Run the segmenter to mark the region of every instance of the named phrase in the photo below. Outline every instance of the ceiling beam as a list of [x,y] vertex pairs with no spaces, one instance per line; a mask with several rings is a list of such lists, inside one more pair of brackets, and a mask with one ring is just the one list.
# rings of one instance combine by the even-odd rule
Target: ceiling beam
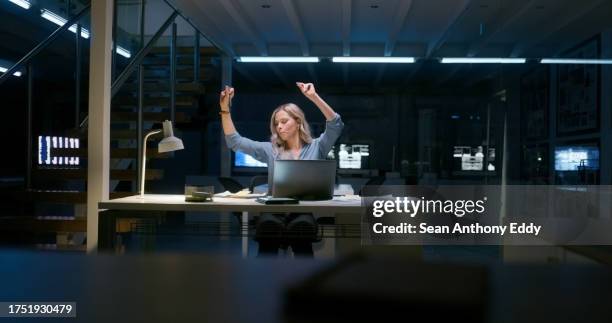
[[[406,18],[411,8],[412,4],[412,0],[408,0],[406,1],[400,1],[394,15],[392,24],[385,45],[384,56],[392,56],[397,40],[398,35],[402,28],[405,23]],[[374,81],[374,86],[379,86],[384,76],[385,71],[387,67],[387,64],[381,64],[378,69],[376,77]]]
[[[248,37],[256,48],[260,55],[261,56],[268,56],[267,46],[260,36],[255,25],[249,19],[245,10],[240,7],[234,0],[219,0],[219,1],[238,26]],[[287,88],[291,88],[291,82],[289,82],[277,65],[272,63],[267,64],[273,73]]]
[[343,50],[342,55],[345,56],[350,56],[350,52],[351,20],[352,0],[342,0],[342,46]]
[[222,33],[220,29],[214,23],[210,18],[199,2],[195,1],[177,0],[176,3],[177,7],[183,12],[189,12],[195,14],[190,14],[190,18],[193,24],[196,25],[205,38],[209,40],[213,45],[222,51],[227,55],[231,57],[235,57],[235,53],[230,44],[226,42],[226,40],[221,37]]
[[391,56],[396,44],[397,38],[402,28],[405,23],[406,18],[411,8],[412,0],[408,0],[404,1],[400,1],[398,7],[395,12],[396,13],[393,19],[392,25],[389,32],[385,45],[384,56]]
[[[342,37],[342,56],[350,56],[351,46],[350,47],[351,30],[352,0],[342,0],[342,29],[341,33]],[[343,84],[345,88],[348,86],[348,82],[349,68],[348,64],[343,64],[342,69],[343,80]]]
[[[302,52],[302,56],[310,56],[310,52],[309,43],[306,37],[303,29],[302,24],[298,11],[293,2],[293,0],[282,0],[282,3],[288,18],[297,36]],[[307,64],[308,72],[313,82],[318,83],[318,78],[311,64]]]
[[567,26],[591,12],[607,0],[597,0],[590,3],[582,5],[578,5],[578,8],[574,9],[573,8],[569,14],[562,17],[557,17],[552,24],[542,24],[541,28],[538,28],[540,32],[533,32],[530,39],[516,44],[513,49],[510,56],[513,57],[518,57],[525,54],[526,51],[549,38],[563,28]]
[[519,6],[516,11],[510,11],[501,9],[502,13],[501,17],[495,19],[491,27],[487,29],[491,32],[485,32],[485,35],[481,36],[479,40],[471,45],[468,50],[467,56],[472,57],[476,56],[481,49],[492,39],[501,31],[505,30],[506,28],[514,23],[527,12],[531,9],[531,7],[539,0],[531,0],[527,1],[521,2]]
[[267,47],[264,41],[258,35],[257,29],[254,24],[249,21],[247,17],[243,17],[242,13],[247,13],[244,9],[240,8],[238,4],[233,0],[219,0],[219,1],[226,11],[232,18],[233,20],[242,31],[245,35],[246,34],[261,56],[267,56],[268,52]]
[[294,5],[292,0],[282,0],[282,3],[288,18],[291,24],[299,42],[302,52],[302,56],[310,56],[309,49],[309,45],[304,33],[301,21],[298,14],[297,10]]
[[449,36],[453,27],[458,23],[465,14],[469,8],[471,0],[463,0],[463,3],[459,7],[459,8],[452,16],[449,22],[444,29],[440,32],[438,36],[433,39],[428,45],[426,53],[426,58],[430,58],[432,54],[440,48],[444,44],[446,40]]

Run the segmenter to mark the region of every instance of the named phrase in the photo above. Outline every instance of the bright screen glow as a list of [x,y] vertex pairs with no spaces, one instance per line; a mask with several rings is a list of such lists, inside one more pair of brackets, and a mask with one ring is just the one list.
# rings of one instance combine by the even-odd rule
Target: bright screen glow
[[495,171],[495,148],[488,148],[488,163],[489,164],[485,165],[485,157],[484,150],[486,149],[481,146],[474,147],[466,146],[454,146],[453,153],[453,158],[459,158],[461,162],[461,170],[464,171],[483,171],[481,170]]
[[340,144],[340,148],[338,153],[339,169],[362,169],[367,167],[366,163],[369,157],[369,145],[365,144],[354,144],[350,145],[344,144]]
[[78,166],[80,163],[80,158],[73,156],[61,156],[62,149],[79,149],[79,139],[77,138],[60,137],[52,136],[38,136],[38,165],[44,166],[45,165],[59,165]]
[[259,161],[247,154],[245,154],[241,152],[237,152],[235,153],[234,162],[234,166],[237,167],[267,167],[267,164]]
[[555,171],[576,171],[584,169],[588,169],[595,170],[599,169],[599,148],[592,146],[567,146],[563,147],[556,147],[555,152]]

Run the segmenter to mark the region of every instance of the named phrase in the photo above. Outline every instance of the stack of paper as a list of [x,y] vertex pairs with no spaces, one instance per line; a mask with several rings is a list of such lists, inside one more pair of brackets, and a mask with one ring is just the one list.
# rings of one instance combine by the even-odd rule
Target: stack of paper
[[214,197],[218,197],[239,198],[254,198],[266,196],[266,194],[264,193],[259,193],[261,194],[255,193],[250,193],[249,189],[247,188],[235,193],[234,193],[227,191],[220,193],[215,194]]

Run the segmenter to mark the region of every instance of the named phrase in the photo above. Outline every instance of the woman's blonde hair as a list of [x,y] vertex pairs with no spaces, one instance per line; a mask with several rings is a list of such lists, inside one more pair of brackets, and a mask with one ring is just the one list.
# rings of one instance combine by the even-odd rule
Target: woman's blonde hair
[[276,127],[275,115],[280,111],[284,111],[292,117],[298,125],[299,139],[304,143],[312,143],[312,138],[309,125],[302,110],[295,103],[288,103],[278,106],[272,113],[270,122],[271,140],[272,146],[282,154],[287,148],[287,144],[278,134]]

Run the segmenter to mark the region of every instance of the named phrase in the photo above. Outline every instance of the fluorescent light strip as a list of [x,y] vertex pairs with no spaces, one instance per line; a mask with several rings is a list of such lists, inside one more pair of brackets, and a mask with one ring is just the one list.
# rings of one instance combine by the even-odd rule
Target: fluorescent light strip
[[126,49],[120,46],[117,46],[116,51],[116,53],[126,58],[130,58],[131,56],[131,52]]
[[612,59],[558,59],[548,58],[544,58],[540,60],[540,63],[545,64],[612,64]]
[[25,0],[9,0],[10,2],[19,6],[24,9],[28,10],[31,6],[31,4],[29,1]]
[[[46,9],[41,9],[41,16],[46,19],[62,27],[67,21],[62,17]],[[131,58],[131,52],[121,46],[117,46],[116,52],[120,55],[127,58]],[[86,28],[81,28],[81,36],[87,39],[90,37],[90,33]],[[69,31],[76,33],[77,26],[75,24],[68,28]]]
[[[86,38],[84,39],[89,39],[90,35],[89,31],[86,29],[82,27],[81,28],[81,37]],[[77,25],[72,25],[72,26],[68,28],[68,30],[76,34]]]
[[249,63],[261,63],[266,62],[270,63],[274,62],[279,63],[316,63],[320,62],[319,57],[303,57],[299,56],[291,57],[284,57],[262,56],[244,56],[236,58],[238,62]]
[[493,63],[504,64],[509,63],[520,64],[526,62],[526,58],[458,58],[460,57],[454,58],[448,58],[444,57],[446,58],[442,58],[441,63]]
[[[65,23],[66,25],[67,20],[60,16],[54,13],[47,9],[42,9],[41,12],[41,17],[42,17],[62,27]],[[90,36],[90,34],[88,30],[84,28],[81,28],[81,37],[88,39]],[[68,30],[74,33],[76,33],[77,25],[76,27],[76,24],[69,27]]]
[[[16,71],[18,72],[14,72],[13,75],[18,77],[22,76],[22,72]],[[0,71],[1,73],[5,73],[8,69],[4,67],[0,67]]]
[[120,46],[117,46],[116,51],[116,53],[126,58],[130,58],[131,56],[131,52],[124,48]]
[[52,12],[46,9],[42,9],[41,12],[41,17],[42,17],[60,26],[63,26],[67,21],[67,20]]
[[415,57],[332,57],[332,62],[337,63],[415,63]]

